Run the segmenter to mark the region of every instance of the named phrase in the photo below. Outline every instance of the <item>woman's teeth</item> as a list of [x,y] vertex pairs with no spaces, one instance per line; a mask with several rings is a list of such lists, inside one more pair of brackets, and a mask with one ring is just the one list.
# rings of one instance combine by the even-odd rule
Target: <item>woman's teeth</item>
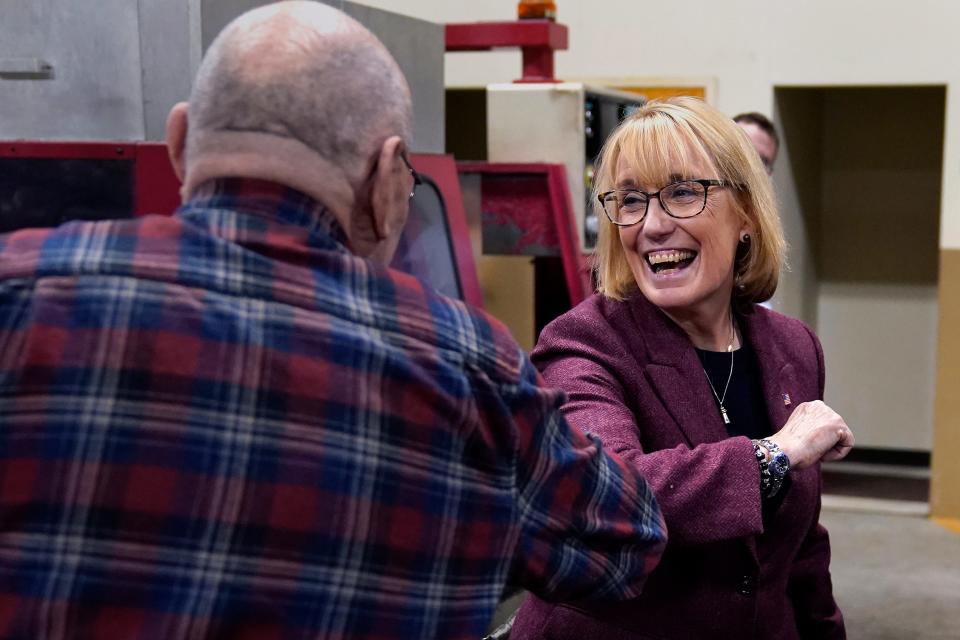
[[688,250],[669,250],[648,253],[646,257],[649,263],[654,269],[658,273],[665,270],[674,270],[680,267],[680,263],[692,259],[696,257],[696,252]]

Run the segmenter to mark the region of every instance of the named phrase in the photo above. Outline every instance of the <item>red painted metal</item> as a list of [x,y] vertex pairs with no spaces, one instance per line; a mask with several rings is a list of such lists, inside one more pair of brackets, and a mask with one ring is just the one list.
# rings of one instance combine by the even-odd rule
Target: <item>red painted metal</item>
[[[134,161],[133,216],[153,214],[171,215],[180,204],[180,183],[173,170],[165,144],[149,142],[80,142],[48,141],[0,141],[0,157],[111,160]],[[461,290],[465,301],[481,308],[483,301],[472,250],[456,165],[452,156],[439,154],[411,154],[411,161],[415,169],[431,177],[440,189],[446,205],[452,247],[457,266]]]
[[[555,250],[561,257],[571,306],[576,306],[592,292],[591,258],[581,251],[565,167],[561,164],[539,163],[511,163],[459,162],[456,167],[461,174],[481,174],[481,180],[484,176],[509,177],[522,177],[527,181],[532,179],[540,184],[540,189],[516,189],[517,182],[498,180],[484,180],[481,184],[482,211],[495,223],[514,225],[523,231],[518,241],[515,253],[522,254],[534,245],[539,249]],[[530,198],[542,198],[540,203],[531,203]]]
[[551,186],[551,194],[553,218],[561,250],[563,264],[571,300],[571,306],[576,306],[590,295],[593,288],[590,268],[583,270],[584,256],[581,250],[581,244],[575,221],[571,196],[565,167],[560,164],[550,166],[548,173]]
[[98,160],[111,159],[128,160],[136,157],[137,143],[123,142],[76,142],[16,141],[2,141],[0,145],[0,157],[16,157],[50,159],[93,159]]
[[15,157],[41,159],[92,160],[115,160],[130,161],[134,163],[133,207],[132,216],[155,214],[170,215],[180,205],[179,189],[180,183],[174,173],[164,144],[143,142],[43,141],[0,141],[0,157]]
[[531,83],[558,82],[555,78],[553,50],[542,47],[526,47],[522,49],[522,77],[514,82],[519,83]]
[[487,51],[496,48],[508,48],[519,47],[523,54],[523,76],[515,82],[557,82],[554,76],[554,51],[567,49],[569,33],[567,26],[548,20],[523,20],[511,22],[484,22],[447,24],[445,30],[447,52],[468,51]]
[[447,212],[447,220],[451,236],[451,243],[457,266],[461,290],[464,301],[479,308],[483,308],[483,299],[476,268],[459,180],[457,166],[452,155],[415,153],[410,156],[411,163],[416,171],[427,175],[437,184],[443,197]]
[[134,208],[133,215],[138,216],[153,214],[171,215],[179,206],[181,201],[179,190],[181,183],[174,172],[169,157],[166,145],[162,143],[141,143],[136,146],[136,154],[134,196]]
[[560,243],[553,217],[553,207],[549,180],[541,173],[508,173],[498,174],[484,173],[480,182],[480,191],[483,231],[483,244],[487,253],[496,255],[561,256]]
[[555,50],[562,50],[568,48],[568,27],[549,20],[524,20],[520,21],[458,23],[447,24],[445,28],[446,51],[481,51],[504,47],[520,47],[529,46],[544,47]]

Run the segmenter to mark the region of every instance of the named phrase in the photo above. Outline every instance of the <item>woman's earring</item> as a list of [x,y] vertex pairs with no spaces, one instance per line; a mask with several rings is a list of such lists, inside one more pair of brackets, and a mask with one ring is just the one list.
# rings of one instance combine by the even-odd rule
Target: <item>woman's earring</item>
[[751,239],[751,235],[745,233],[741,236],[740,241],[741,243],[746,244],[750,243]]

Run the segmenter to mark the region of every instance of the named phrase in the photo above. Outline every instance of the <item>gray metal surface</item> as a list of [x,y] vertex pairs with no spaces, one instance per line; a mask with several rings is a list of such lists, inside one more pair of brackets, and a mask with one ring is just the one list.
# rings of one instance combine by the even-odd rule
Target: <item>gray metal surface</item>
[[19,78],[42,78],[47,79],[52,77],[53,69],[51,64],[39,58],[0,57],[0,78],[6,78],[10,79]]
[[[0,0],[0,60],[6,60],[11,73],[0,74],[0,139],[121,140],[163,140],[167,113],[176,102],[186,99],[202,53],[228,22],[247,10],[266,3],[262,0],[103,0],[82,3],[61,0]],[[414,150],[424,152],[444,152],[444,27],[440,25],[340,0],[329,0],[327,4],[341,8],[375,33],[397,59],[410,84],[415,107]],[[53,71],[30,72],[41,62],[51,65]]]
[[384,44],[397,61],[410,86],[414,105],[414,151],[442,153],[445,148],[444,104],[445,86],[444,72],[445,30],[443,25],[412,18],[349,2],[325,0],[327,4],[339,7],[373,32]]
[[232,20],[250,9],[267,4],[264,0],[200,0],[200,7],[201,27],[200,31],[202,51],[206,51],[220,31]]
[[0,78],[0,139],[142,139],[144,135],[143,99],[142,95],[137,3],[129,0],[99,0],[95,2],[68,2],[57,0],[0,0],[0,58],[39,58],[52,65],[55,71],[50,78]]
[[146,140],[161,140],[165,138],[166,119],[172,106],[178,102],[188,99],[195,68],[191,59],[190,4],[184,1],[158,0],[139,0],[139,32],[142,67],[143,114]]

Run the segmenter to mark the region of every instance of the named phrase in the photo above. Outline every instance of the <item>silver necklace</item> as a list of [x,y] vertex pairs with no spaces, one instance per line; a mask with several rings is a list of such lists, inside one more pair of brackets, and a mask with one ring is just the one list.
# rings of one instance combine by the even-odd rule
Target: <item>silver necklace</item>
[[718,395],[710,377],[703,365],[702,368],[706,377],[711,390],[719,405],[723,420],[726,425],[731,423],[727,410],[724,404],[725,400],[732,376],[734,364],[734,352],[733,348],[735,339],[735,327],[731,313],[731,337],[727,349],[730,354],[730,365],[727,380],[722,395]]

